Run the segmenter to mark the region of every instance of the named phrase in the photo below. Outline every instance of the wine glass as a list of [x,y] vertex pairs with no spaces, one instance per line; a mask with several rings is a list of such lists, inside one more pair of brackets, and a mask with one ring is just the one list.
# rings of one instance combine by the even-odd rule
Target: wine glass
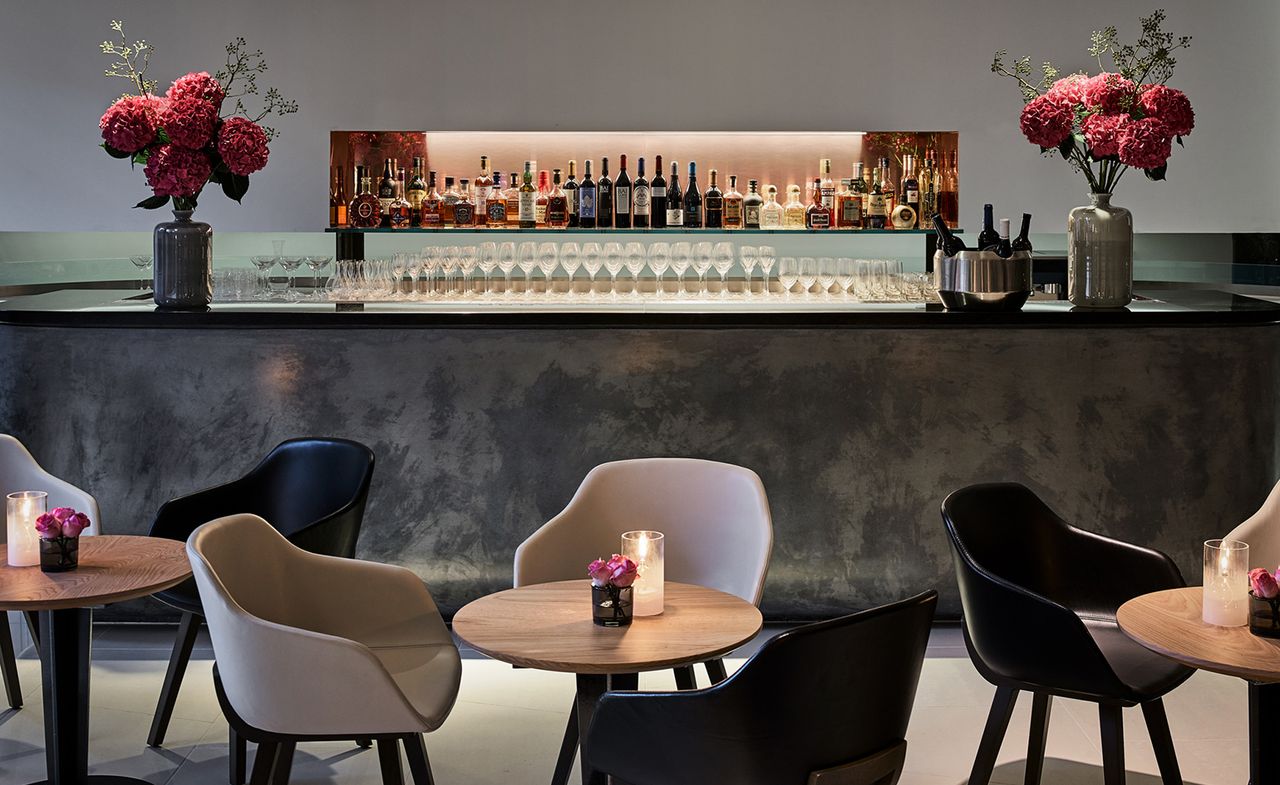
[[483,274],[483,286],[482,295],[486,297],[491,295],[491,281],[492,273],[498,262],[498,250],[497,243],[492,241],[481,242],[479,249],[478,265]]
[[758,250],[758,256],[760,264],[762,276],[762,294],[770,294],[770,277],[774,266],[776,262],[776,252],[774,247],[762,245]]
[[835,272],[836,282],[840,289],[841,297],[846,300],[850,298],[850,291],[853,285],[855,276],[855,267],[854,262],[851,258],[843,257],[836,260],[836,268]]
[[836,280],[836,268],[835,259],[828,257],[822,257],[818,260],[817,273],[817,279],[820,289],[819,295],[825,297],[830,293],[830,289]]
[[312,277],[313,289],[310,300],[319,300],[323,298],[324,286],[318,281],[321,270],[325,269],[331,261],[332,257],[327,255],[308,255],[305,259],[306,266],[310,269]]
[[649,245],[648,256],[649,265],[656,277],[655,293],[660,299],[664,293],[663,275],[671,264],[671,245],[666,242],[655,242]]
[[800,257],[798,264],[798,273],[799,281],[803,294],[808,295],[817,281],[818,273],[818,264],[816,259],[812,257]]
[[552,275],[559,265],[559,248],[556,242],[543,242],[538,245],[538,265],[544,276],[545,282],[544,293],[549,297],[553,292],[553,282]]
[[444,295],[449,296],[455,293],[455,284],[460,267],[461,247],[456,245],[450,245],[444,247],[444,257],[442,270],[444,279]]
[[273,256],[260,255],[250,257],[251,262],[258,272],[258,276],[259,290],[256,299],[263,300],[269,300],[271,296],[269,280],[269,271],[276,263],[277,257]]
[[464,299],[469,299],[475,296],[473,284],[473,276],[477,266],[478,258],[478,251],[475,245],[459,246],[458,264],[463,276],[463,290],[462,295]]
[[525,276],[524,290],[523,295],[527,297],[532,297],[532,273],[537,265],[537,243],[532,241],[520,242],[517,251],[517,264]]
[[418,280],[422,267],[423,260],[421,254],[411,252],[406,255],[406,272],[409,278],[410,282],[409,290],[407,294],[407,298],[415,301],[418,297]]
[[621,244],[616,242],[609,242],[604,245],[603,253],[604,267],[610,275],[610,299],[617,299],[616,280],[618,273],[623,269],[623,248]]
[[796,257],[782,257],[779,263],[778,279],[783,295],[789,298],[795,285],[799,279],[798,274],[798,265]]
[[[130,257],[131,262],[137,269],[141,276],[144,270],[148,270],[152,267],[153,259],[152,255],[139,255]],[[147,290],[147,277],[140,277],[139,282],[139,290]],[[274,263],[274,258],[271,262]]]
[[697,274],[699,282],[698,297],[709,296],[709,292],[707,288],[706,275],[712,267],[712,260],[713,244],[709,242],[698,242],[693,248],[692,266]]
[[513,295],[512,280],[512,274],[516,266],[516,247],[514,242],[502,242],[498,248],[498,266],[504,275],[504,295],[509,296]]
[[277,260],[283,256],[283,252],[285,241],[283,240],[272,240],[273,251],[273,255]]
[[424,283],[423,288],[427,297],[430,298],[434,293],[435,273],[440,263],[440,254],[438,246],[424,245],[421,252],[421,259],[422,263],[421,276]]
[[391,263],[391,271],[392,279],[389,299],[394,301],[404,299],[401,290],[401,284],[407,265],[406,258],[406,254],[402,252],[396,252],[392,254]]
[[744,272],[744,282],[743,293],[746,297],[752,295],[752,280],[753,272],[759,261],[758,249],[754,246],[741,246],[739,249],[740,263]]
[[568,275],[568,287],[567,296],[571,299],[574,295],[574,274],[581,264],[581,251],[577,242],[566,242],[560,246],[560,263]]
[[646,264],[646,251],[644,245],[639,242],[627,242],[624,248],[624,255],[625,265],[633,280],[631,294],[632,298],[640,298],[640,275],[643,271]]
[[603,257],[601,244],[593,242],[583,243],[582,250],[582,265],[589,275],[589,283],[588,298],[593,299],[598,296],[595,284],[595,278],[601,269]]
[[673,243],[671,249],[671,268],[677,277],[677,298],[687,297],[687,292],[684,284],[683,277],[691,265],[691,243],[684,241]]
[[734,263],[733,243],[728,242],[718,242],[713,246],[712,261],[715,268],[720,277],[720,284],[719,296],[723,298],[728,297],[726,276]]
[[297,256],[283,256],[279,258],[280,267],[287,273],[288,282],[285,294],[285,299],[289,301],[297,301],[300,297],[296,289],[296,272],[303,262],[303,257]]
[[902,261],[897,259],[884,260],[885,268],[885,297],[892,302],[901,302],[904,298]]

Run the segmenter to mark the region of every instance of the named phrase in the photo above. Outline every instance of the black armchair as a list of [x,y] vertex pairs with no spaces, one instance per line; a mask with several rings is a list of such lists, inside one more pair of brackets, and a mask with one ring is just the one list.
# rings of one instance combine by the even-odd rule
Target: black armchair
[[[261,516],[300,548],[327,555],[353,558],[374,466],[374,455],[369,448],[355,441],[327,438],[301,438],[285,441],[272,450],[254,469],[240,479],[168,501],[159,509],[149,535],[185,541],[196,527],[208,521],[236,513],[251,513]],[[203,614],[198,593],[193,579],[154,596],[182,612],[181,622],[148,738],[149,746],[162,745]],[[243,761],[233,760],[233,770],[243,766]]]
[[1182,783],[1161,698],[1188,678],[1192,671],[1152,652],[1129,639],[1117,626],[1114,614],[1122,603],[1141,594],[1185,585],[1177,567],[1165,554],[1070,527],[1032,492],[1020,484],[988,484],[959,489],[943,500],[942,516],[952,544],[964,616],[964,636],[973,664],[998,689],[969,781],[973,785],[987,785],[1019,690],[1033,692],[1032,730],[1027,761],[1026,785],[1039,783],[1052,696],[1092,701],[1099,704],[1106,783],[1124,782],[1121,708],[1141,704],[1165,785]]
[[893,785],[901,773],[906,733],[937,597],[930,591],[890,605],[788,631],[771,639],[732,677],[707,689],[666,693],[609,692],[598,703],[583,752],[592,768],[634,785],[702,785],[709,782],[732,782],[738,785],[804,785],[814,775],[819,783],[872,782]]

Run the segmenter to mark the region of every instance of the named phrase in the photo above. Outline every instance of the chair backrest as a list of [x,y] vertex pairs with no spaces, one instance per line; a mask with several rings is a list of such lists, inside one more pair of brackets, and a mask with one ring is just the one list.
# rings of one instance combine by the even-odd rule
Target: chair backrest
[[754,471],[730,464],[687,458],[647,458],[604,463],[590,471],[564,510],[522,542],[515,554],[515,586],[583,578],[589,560],[620,552],[623,531],[645,529],[661,531],[665,536],[665,580],[700,585],[721,590],[758,605],[771,556],[773,537],[771,515],[763,484]]
[[1262,567],[1274,571],[1280,568],[1280,481],[1273,488],[1258,511],[1233,529],[1225,538],[1246,542],[1249,546],[1250,567]]
[[[82,535],[95,535],[101,532],[100,508],[93,496],[44,470],[21,442],[11,435],[0,434],[0,505],[4,496],[15,492],[29,490],[48,492],[48,510],[60,507],[72,507],[88,516],[91,522],[91,526],[83,531]],[[0,525],[0,542],[4,542],[6,528]]]

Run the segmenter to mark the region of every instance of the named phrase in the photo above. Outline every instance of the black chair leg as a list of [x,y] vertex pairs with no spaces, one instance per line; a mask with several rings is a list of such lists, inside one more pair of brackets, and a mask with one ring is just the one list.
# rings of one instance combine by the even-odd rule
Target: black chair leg
[[1040,785],[1052,705],[1052,696],[1035,692],[1033,699],[1031,722],[1024,781],[1025,785]]
[[1157,761],[1163,785],[1183,785],[1178,763],[1170,732],[1166,713],[1161,698],[1145,703],[1141,706],[1146,724]]
[[32,611],[25,611],[24,615],[29,633],[32,638],[33,648],[38,656],[40,650],[39,617],[38,612]]
[[247,740],[236,732],[233,728],[229,728],[228,744],[229,756],[229,785],[245,785],[247,768]]
[[178,631],[153,719],[147,742],[149,746],[156,747],[161,746],[173,713],[177,698],[200,626],[200,618],[189,612],[183,612]]
[[403,739],[409,766],[414,785],[435,785],[430,765],[424,738],[421,734],[411,734]]
[[1012,714],[1018,693],[1016,688],[1002,686],[997,688],[984,730],[981,742],[968,781],[968,785],[988,785],[1004,737]]
[[711,684],[714,685],[723,681],[727,678],[727,674],[723,660],[721,657],[705,662],[704,666],[706,670]]
[[258,744],[253,767],[248,785],[271,785],[271,779],[276,760],[277,744],[268,742]]
[[696,676],[693,667],[687,665],[674,668],[677,690],[692,690],[697,689]]
[[1105,785],[1125,785],[1125,766],[1123,746],[1123,733],[1122,708],[1114,705],[1099,704],[1099,715],[1101,731],[1102,751],[1104,781]]
[[271,779],[271,785],[288,785],[291,774],[291,770],[296,744],[293,740],[280,743],[277,747],[275,755],[275,762]]
[[376,743],[381,771],[383,785],[403,785],[403,777],[399,747],[399,740],[393,739],[378,739]]
[[17,668],[16,655],[9,624],[7,612],[0,612],[0,678],[3,682],[8,704],[11,709],[20,709],[23,705],[21,689]]
[[579,733],[577,712],[575,699],[569,713],[565,731],[553,775],[552,785],[567,785],[579,746]]
[[364,738],[358,738],[355,743],[358,747],[362,749],[368,749],[372,747],[373,743],[372,739]]

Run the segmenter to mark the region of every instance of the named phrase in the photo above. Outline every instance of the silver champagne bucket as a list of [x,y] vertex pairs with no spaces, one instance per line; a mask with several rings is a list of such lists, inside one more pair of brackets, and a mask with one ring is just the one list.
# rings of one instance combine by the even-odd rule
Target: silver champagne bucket
[[1002,258],[993,252],[968,250],[960,252],[954,256],[946,256],[940,248],[934,255],[934,272],[939,298],[948,310],[989,311],[1016,311],[1022,308],[1032,291],[1032,256],[1026,251],[1015,252],[1010,258]]

